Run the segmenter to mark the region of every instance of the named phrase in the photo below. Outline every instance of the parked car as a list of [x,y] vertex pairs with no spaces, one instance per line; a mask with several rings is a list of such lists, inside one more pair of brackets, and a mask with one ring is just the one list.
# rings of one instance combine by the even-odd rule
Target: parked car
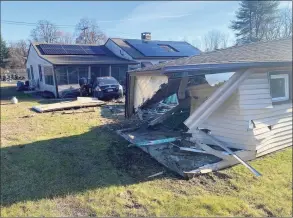
[[114,77],[97,77],[94,82],[92,88],[93,92],[93,96],[99,99],[108,99],[119,98],[123,96],[123,88],[119,83]]

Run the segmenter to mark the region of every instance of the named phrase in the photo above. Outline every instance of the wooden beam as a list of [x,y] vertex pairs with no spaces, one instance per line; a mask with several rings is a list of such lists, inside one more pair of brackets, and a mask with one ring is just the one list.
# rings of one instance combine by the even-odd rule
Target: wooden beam
[[186,95],[185,92],[186,94],[186,88],[188,84],[189,78],[187,75],[186,77],[184,77],[181,79],[178,91],[178,98],[181,99],[185,99]]

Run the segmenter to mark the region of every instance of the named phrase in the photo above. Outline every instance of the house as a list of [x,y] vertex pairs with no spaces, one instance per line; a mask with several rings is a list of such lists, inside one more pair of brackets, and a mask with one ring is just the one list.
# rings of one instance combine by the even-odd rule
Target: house
[[30,81],[30,86],[40,91],[52,93],[56,97],[64,97],[67,92],[73,90],[80,88],[78,82],[81,77],[91,78],[99,76],[108,76],[112,75],[118,79],[124,78],[129,65],[137,64],[133,61],[118,57],[106,47],[104,45],[100,46],[94,45],[78,45],[37,43],[32,43],[30,46],[26,63],[26,67],[29,81]]
[[112,76],[118,80],[123,86],[126,79],[126,71],[144,66],[149,66],[157,63],[198,54],[201,52],[198,49],[185,42],[167,41],[154,41],[150,39],[150,34],[142,33],[143,38],[138,40],[136,39],[128,39],[110,38],[105,44],[100,46],[96,45],[80,45],[33,43],[30,46],[26,63],[28,78],[32,87],[40,91],[46,91],[52,93],[56,97],[63,97],[70,91],[79,88],[78,82],[79,78],[83,77]]
[[151,32],[142,32],[141,35],[141,39],[131,39],[113,38],[109,38],[105,44],[105,46],[113,52],[116,56],[130,60],[136,61],[138,65],[133,65],[131,69],[145,67],[171,60],[200,54],[201,51],[197,48],[184,41],[169,41],[151,40]]
[[[125,114],[128,118],[136,114],[148,123],[148,129],[121,130],[119,134],[132,143],[138,146],[147,152],[161,163],[183,176],[189,176],[221,169],[231,166],[240,162],[256,174],[255,170],[245,162],[292,145],[292,37],[284,39],[265,42],[258,42],[205,53],[195,56],[175,60],[160,64],[138,69],[128,72],[127,79]],[[174,93],[178,96],[179,104],[163,114],[159,113],[153,117],[162,100]],[[208,81],[208,77],[223,75],[228,72],[232,72],[230,77],[225,83],[213,84]],[[183,125],[181,129],[173,123],[175,119]],[[153,118],[149,120],[145,118],[151,110]],[[171,121],[173,122],[166,131],[166,124]],[[174,133],[180,130],[182,135]],[[178,156],[178,148],[181,153]],[[184,156],[184,152],[190,154]],[[184,138],[182,133],[187,134]]]

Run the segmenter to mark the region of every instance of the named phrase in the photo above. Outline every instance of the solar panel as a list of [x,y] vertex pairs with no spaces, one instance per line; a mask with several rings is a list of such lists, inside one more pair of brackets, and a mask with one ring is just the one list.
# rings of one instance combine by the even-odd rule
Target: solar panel
[[84,45],[86,46],[81,46],[82,48],[83,49],[89,54],[102,55],[106,53],[101,49],[101,47],[99,46],[90,46]]
[[44,44],[40,44],[40,46],[43,51],[45,55],[62,55],[67,54],[65,50],[63,49],[61,45]]
[[185,42],[180,42],[160,41],[147,41],[137,40],[127,39],[125,41],[136,49],[140,52],[146,56],[151,56],[158,57],[162,56],[167,57],[182,57],[195,55],[199,54],[199,50],[198,50],[189,44]]
[[86,46],[76,45],[70,45],[44,44],[40,44],[40,47],[45,55],[104,55],[105,53],[101,48],[101,46],[90,46],[84,45]]

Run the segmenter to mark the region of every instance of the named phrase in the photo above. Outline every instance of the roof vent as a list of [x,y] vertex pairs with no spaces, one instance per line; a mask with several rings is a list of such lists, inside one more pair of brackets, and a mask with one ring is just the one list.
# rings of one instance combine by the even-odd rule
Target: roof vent
[[142,33],[141,34],[141,39],[144,40],[151,40],[151,33],[149,32],[144,32]]

